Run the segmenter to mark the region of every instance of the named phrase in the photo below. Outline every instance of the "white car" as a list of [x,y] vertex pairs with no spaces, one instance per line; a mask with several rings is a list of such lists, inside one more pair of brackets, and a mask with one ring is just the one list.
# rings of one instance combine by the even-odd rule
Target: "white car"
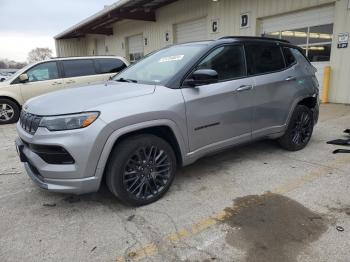
[[39,62],[28,66],[18,71],[11,77],[0,83],[0,124],[16,123],[19,117],[22,105],[29,99],[36,96],[56,90],[97,83],[101,83],[108,80],[112,76],[118,73],[128,66],[129,62],[125,59],[121,57],[111,56],[96,56],[92,57],[79,57],[57,58]]

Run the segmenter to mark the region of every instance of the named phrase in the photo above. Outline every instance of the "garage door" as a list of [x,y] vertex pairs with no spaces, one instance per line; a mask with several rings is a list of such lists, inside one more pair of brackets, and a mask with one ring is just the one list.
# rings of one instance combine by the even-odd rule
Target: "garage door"
[[175,43],[182,43],[194,41],[207,40],[208,36],[207,35],[207,22],[206,18],[201,18],[203,19],[192,20],[192,21],[176,24],[174,27],[174,31]]
[[99,38],[96,40],[97,50],[97,55],[105,55],[106,51],[105,53],[106,50],[104,49],[106,49],[105,44],[105,39],[103,38]]
[[140,59],[144,56],[143,35],[141,33],[140,35],[136,35],[134,36],[128,37],[128,48],[129,58],[130,62],[135,62]]
[[318,69],[317,75],[316,75],[320,84],[320,91],[322,95],[323,77],[324,68],[330,65],[330,58],[332,45],[334,16],[335,14],[334,6],[324,6],[326,7],[317,8],[283,15],[264,19],[261,20],[261,25],[260,30],[262,35],[270,37],[285,39],[296,45],[300,46],[304,49],[306,54],[314,66]]
[[277,31],[294,29],[301,28],[308,26],[314,26],[333,23],[334,19],[334,6],[325,6],[327,7],[318,8],[279,16],[263,19],[261,23],[261,29],[262,33],[276,32]]

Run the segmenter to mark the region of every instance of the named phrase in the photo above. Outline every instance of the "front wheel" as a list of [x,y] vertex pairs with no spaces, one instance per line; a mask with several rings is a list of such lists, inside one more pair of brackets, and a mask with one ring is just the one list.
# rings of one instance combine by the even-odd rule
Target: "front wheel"
[[310,140],[312,135],[314,126],[314,122],[313,113],[311,109],[307,107],[302,105],[298,105],[295,109],[291,118],[287,129],[285,134],[279,139],[279,144],[285,149],[291,151],[297,151],[302,149],[306,147]]
[[122,201],[133,206],[139,206],[149,204],[158,200],[167,192],[174,178],[177,164],[175,154],[171,146],[164,140],[156,136],[148,135],[139,135],[127,138],[117,145],[112,153],[107,169],[106,176],[106,181],[110,191]]
[[14,102],[8,99],[0,99],[0,125],[3,124],[8,124],[17,122],[19,118],[20,113],[20,109],[18,105]]

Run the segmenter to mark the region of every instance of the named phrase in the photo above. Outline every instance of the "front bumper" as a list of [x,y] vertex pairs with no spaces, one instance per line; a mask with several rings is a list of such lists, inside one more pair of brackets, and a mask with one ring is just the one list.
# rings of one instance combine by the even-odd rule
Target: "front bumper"
[[[16,139],[16,145],[17,151],[28,175],[32,179],[35,184],[44,189],[55,192],[75,194],[82,194],[96,192],[99,188],[102,177],[95,176],[97,163],[105,141],[101,142],[106,138],[101,138],[101,133],[103,137],[105,124],[101,121],[96,121],[93,125],[85,129],[62,132],[50,132],[45,129],[38,129],[35,135],[32,135],[23,130],[23,128],[17,123],[17,131],[20,137]],[[50,164],[46,162],[36,153],[30,147],[32,144],[37,145],[60,146],[68,151],[73,157],[75,162],[71,164]]]

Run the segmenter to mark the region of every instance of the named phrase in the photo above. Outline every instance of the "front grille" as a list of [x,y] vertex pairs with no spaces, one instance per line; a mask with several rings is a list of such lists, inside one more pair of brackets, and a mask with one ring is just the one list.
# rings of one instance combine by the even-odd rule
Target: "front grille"
[[42,117],[31,114],[24,111],[22,111],[20,117],[20,124],[23,129],[27,132],[33,135],[37,130],[41,121]]

